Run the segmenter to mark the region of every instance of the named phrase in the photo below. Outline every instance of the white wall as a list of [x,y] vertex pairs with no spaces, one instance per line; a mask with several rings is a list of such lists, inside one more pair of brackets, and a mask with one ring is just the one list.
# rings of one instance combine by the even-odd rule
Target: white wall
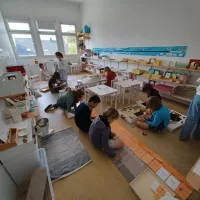
[[[0,10],[0,74],[5,71],[5,67],[7,64],[10,65],[17,63],[16,62],[13,50],[9,40],[9,38],[5,28],[3,18]],[[4,51],[8,52],[9,59],[5,60],[4,59],[6,57],[2,56],[2,52],[6,52]],[[4,57],[4,58],[1,58],[1,56]]]
[[[0,7],[2,11],[4,17],[14,19],[28,20],[32,23],[34,23],[34,20],[40,19],[45,20],[59,21],[60,23],[64,23],[75,24],[77,29],[77,30],[81,29],[81,19],[80,4],[79,4],[75,2],[71,2],[58,0],[59,1],[47,0],[0,0]],[[48,56],[46,57],[37,57],[37,59],[41,62],[54,59],[56,58],[53,56]],[[33,63],[33,62],[35,58],[31,59],[18,59],[18,63]],[[39,39],[37,33],[36,35],[36,30],[32,30],[33,34],[33,35],[34,40],[35,38],[36,44]],[[68,56],[69,60],[73,62],[77,61],[78,56]]]
[[191,58],[200,58],[200,28],[199,24],[200,16],[199,12],[200,4],[200,0],[122,0],[93,0],[91,4],[90,0],[82,4],[82,25],[88,24],[91,28],[91,39],[89,43],[89,48],[114,47],[131,47],[146,46],[144,47],[153,46],[174,46],[179,45],[188,46],[188,52],[186,57]]

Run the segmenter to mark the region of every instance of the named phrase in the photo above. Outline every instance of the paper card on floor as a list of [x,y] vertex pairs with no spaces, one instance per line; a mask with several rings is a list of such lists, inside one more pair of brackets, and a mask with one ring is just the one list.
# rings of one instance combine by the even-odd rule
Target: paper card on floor
[[162,167],[155,173],[164,181],[168,180],[167,179],[170,175],[170,173],[164,168]]
[[180,184],[180,181],[173,176],[171,174],[168,179],[167,179],[165,183],[174,191],[177,189]]
[[193,172],[199,176],[200,176],[200,160],[199,160],[193,170]]

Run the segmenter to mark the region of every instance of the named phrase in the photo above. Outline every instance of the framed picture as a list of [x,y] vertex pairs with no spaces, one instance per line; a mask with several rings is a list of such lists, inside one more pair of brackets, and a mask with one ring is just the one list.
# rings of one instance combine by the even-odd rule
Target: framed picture
[[155,70],[154,74],[157,75],[159,75],[160,71],[159,73],[159,70]]
[[165,78],[170,78],[172,74],[172,72],[167,72],[166,71]]

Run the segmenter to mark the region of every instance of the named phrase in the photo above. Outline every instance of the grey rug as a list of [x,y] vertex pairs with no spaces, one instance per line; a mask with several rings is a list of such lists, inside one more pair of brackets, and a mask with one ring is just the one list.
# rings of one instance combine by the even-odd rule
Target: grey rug
[[117,150],[116,153],[119,153],[122,159],[119,161],[115,161],[113,160],[114,165],[118,168],[121,173],[129,183],[132,181],[144,171],[147,167],[147,165],[141,160],[126,146],[124,146],[124,148],[120,150]]
[[81,143],[77,135],[73,130],[72,128],[69,128],[56,133],[46,136],[41,139],[41,144],[42,146],[46,151],[50,174],[51,176],[52,181],[56,181],[70,175],[85,166],[91,162],[91,158],[86,150]]

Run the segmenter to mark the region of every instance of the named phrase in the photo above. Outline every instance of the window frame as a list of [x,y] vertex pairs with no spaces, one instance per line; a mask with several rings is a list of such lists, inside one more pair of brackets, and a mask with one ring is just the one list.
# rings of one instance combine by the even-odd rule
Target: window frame
[[[54,25],[55,30],[54,32],[50,31],[39,31],[37,24],[37,20],[38,21],[42,19],[35,19],[34,22],[35,23],[36,31],[38,35],[40,43],[41,50],[43,58],[44,57],[51,57],[55,55],[45,55],[44,50],[42,44],[42,39],[41,41],[40,35],[55,35],[56,39],[57,48],[59,51],[59,46],[58,35],[57,31],[58,32],[56,28],[56,23],[53,19],[52,21]],[[46,21],[50,21],[52,20],[48,20]]]
[[[74,56],[78,55],[78,41],[77,43],[78,39],[77,41],[76,29],[76,25],[75,24],[65,23],[60,23],[59,26],[60,31],[62,40],[62,42],[64,53],[66,56]],[[74,36],[76,40],[76,45],[77,53],[75,54],[66,54],[65,52],[64,43],[63,36]],[[73,25],[75,28],[75,33],[72,33],[62,32],[61,25]]]
[[[8,34],[11,44],[12,47],[15,55],[18,60],[21,59],[26,59],[35,58],[39,56],[36,44],[32,33],[32,29],[31,24],[29,20],[23,20],[17,19],[15,20],[8,18],[5,19],[5,24]],[[18,55],[16,47],[12,34],[27,34],[31,35],[31,37],[33,41],[33,43],[35,50],[36,55],[30,56],[22,56]],[[14,30],[10,29],[9,24],[9,22],[18,23],[27,23],[29,26],[30,30]]]

